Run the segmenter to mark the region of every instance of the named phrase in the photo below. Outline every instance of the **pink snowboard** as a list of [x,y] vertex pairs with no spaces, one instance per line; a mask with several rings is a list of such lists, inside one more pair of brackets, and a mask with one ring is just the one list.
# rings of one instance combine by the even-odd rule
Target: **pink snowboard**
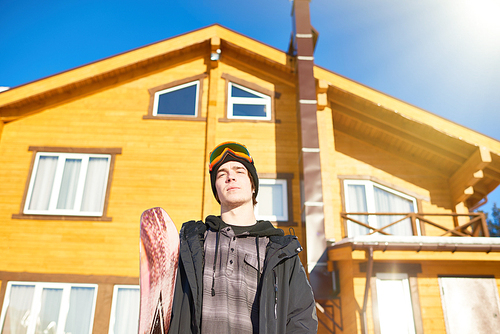
[[140,239],[140,303],[139,334],[162,334],[167,333],[170,325],[172,303],[178,262],[179,250],[179,237],[178,232],[173,222],[167,213],[160,207],[145,210],[141,216]]

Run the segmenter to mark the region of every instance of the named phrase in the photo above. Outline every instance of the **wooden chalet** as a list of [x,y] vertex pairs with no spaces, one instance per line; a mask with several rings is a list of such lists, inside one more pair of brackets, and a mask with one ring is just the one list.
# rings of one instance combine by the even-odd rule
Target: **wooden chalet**
[[212,194],[207,167],[209,151],[217,144],[231,139],[245,144],[253,155],[262,184],[256,214],[297,236],[306,249],[300,254],[314,287],[321,333],[499,333],[500,239],[489,237],[484,215],[472,211],[500,184],[500,142],[360,84],[314,64],[314,47],[318,36],[310,24],[308,0],[293,1],[294,30],[286,53],[216,24],[1,92],[0,110],[0,333],[36,333],[111,334],[136,333],[139,301],[139,217],[145,209],[157,206],[165,208],[179,227],[185,221],[218,213],[219,207]]

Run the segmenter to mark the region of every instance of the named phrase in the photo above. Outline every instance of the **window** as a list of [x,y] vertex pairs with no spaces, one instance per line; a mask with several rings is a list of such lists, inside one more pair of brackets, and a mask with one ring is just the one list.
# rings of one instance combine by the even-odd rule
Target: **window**
[[500,326],[500,304],[496,282],[496,278],[458,277],[439,277],[442,306],[445,320],[446,330],[447,334],[464,333],[497,333]]
[[154,95],[153,116],[191,116],[195,117],[198,116],[198,105],[200,80],[195,80],[197,81],[190,82],[173,87],[158,91]]
[[110,323],[109,334],[138,334],[139,315],[140,295],[139,286],[133,285],[115,285],[113,293],[113,297]]
[[228,88],[227,119],[243,119],[266,120],[271,120],[271,96],[259,92],[235,83],[228,81]]
[[[347,213],[351,212],[368,213],[404,213],[417,212],[417,206],[415,198],[379,184],[368,180],[344,180],[345,204]],[[348,216],[376,229],[384,227],[404,217],[396,215],[357,215],[353,214]],[[382,230],[385,232],[394,235],[402,235],[411,236],[413,233],[410,219],[408,218]],[[368,234],[373,230],[348,220],[348,236],[351,237]],[[420,235],[419,227],[417,223],[417,234]]]
[[88,334],[92,332],[97,289],[97,285],[58,283],[10,282],[8,282],[1,317],[1,334],[13,333],[34,334],[54,334],[59,333]]
[[102,216],[107,189],[111,158],[110,154],[91,154],[44,152],[37,152],[34,163],[30,182],[27,193],[24,209],[24,214],[46,215],[93,216]]
[[403,273],[376,273],[376,298],[377,302],[379,325],[381,334],[415,334],[415,327],[408,275]]
[[200,121],[207,119],[202,116],[201,103],[203,92],[203,84],[204,80],[207,76],[205,73],[171,82],[155,87],[149,89],[150,100],[147,115],[143,115],[143,119],[183,120]]
[[277,222],[280,221],[289,221],[288,202],[288,194],[287,179],[259,179],[259,189],[257,199],[258,202],[255,209],[257,219],[273,221]]

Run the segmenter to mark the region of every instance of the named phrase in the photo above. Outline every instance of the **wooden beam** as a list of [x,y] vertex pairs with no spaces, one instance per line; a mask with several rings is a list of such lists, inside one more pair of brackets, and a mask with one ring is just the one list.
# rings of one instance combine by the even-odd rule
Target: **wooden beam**
[[468,159],[449,179],[450,191],[454,206],[455,205],[464,201],[474,193],[473,186],[479,181],[484,178],[484,174],[483,169],[487,167],[492,161],[490,151],[485,147],[478,147],[472,155]]
[[[352,110],[356,110],[364,115],[396,128],[400,131],[406,133],[414,138],[445,150],[463,159],[468,157],[470,151],[463,149],[463,142],[448,135],[442,133],[434,129],[431,125],[422,123],[405,118],[402,114],[395,110],[392,110],[356,95],[333,86],[330,86],[328,90],[328,97],[331,102],[344,106]],[[429,133],[435,134],[438,138],[429,135]]]
[[327,92],[329,85],[328,81],[322,80],[318,80],[317,83],[317,102],[318,110],[322,110],[328,105]]
[[449,151],[439,147],[432,143],[420,139],[413,135],[401,130],[399,128],[380,121],[366,115],[361,112],[339,105],[336,103],[332,103],[332,109],[341,113],[346,116],[359,121],[365,124],[381,131],[388,135],[396,137],[401,140],[412,145],[433,153],[453,163],[458,166],[463,163],[463,158]]
[[486,177],[489,178],[490,178],[498,182],[500,182],[500,172],[498,172],[495,170],[490,168],[490,166],[487,167],[484,171]]
[[218,144],[217,139],[218,111],[225,107],[222,105],[217,103],[219,78],[221,77],[221,70],[217,63],[218,62],[210,61],[207,65],[207,72],[209,73],[207,117],[205,139],[206,144],[205,149],[205,159],[203,176],[204,180],[202,216],[199,219],[203,219],[209,215],[214,214],[218,214],[219,210],[212,191],[209,170],[208,171],[210,151]]
[[432,172],[439,174],[440,176],[447,177],[448,171],[444,169],[438,165],[431,165],[426,161],[415,159],[415,157],[406,151],[396,149],[390,145],[381,143],[373,144],[371,138],[358,132],[354,132],[348,128],[344,128],[343,126],[339,125],[335,125],[335,131],[361,141],[368,146],[380,149],[390,154],[409,162]]
[[211,63],[211,68],[214,68],[218,66],[218,63],[221,52],[221,38],[216,36],[211,38],[210,42],[211,48],[211,53],[210,57]]

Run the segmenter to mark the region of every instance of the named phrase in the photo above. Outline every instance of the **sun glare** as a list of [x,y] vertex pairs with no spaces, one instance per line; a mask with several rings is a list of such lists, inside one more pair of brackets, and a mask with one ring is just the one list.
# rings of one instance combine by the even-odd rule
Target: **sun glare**
[[466,0],[468,1],[458,2],[463,4],[465,13],[464,14],[468,16],[469,20],[468,21],[478,28],[482,30],[484,29],[495,35],[500,33],[500,1],[496,0]]

